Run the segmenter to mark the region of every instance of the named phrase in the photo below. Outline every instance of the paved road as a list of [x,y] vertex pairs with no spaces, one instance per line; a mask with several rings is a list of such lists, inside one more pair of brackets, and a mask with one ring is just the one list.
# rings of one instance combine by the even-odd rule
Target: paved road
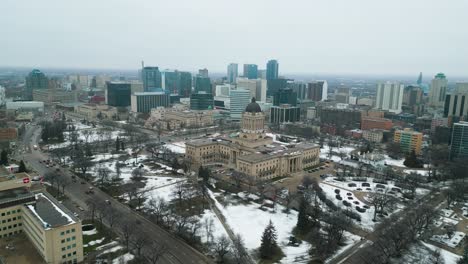
[[[161,263],[175,264],[178,263],[190,263],[194,264],[211,263],[209,259],[188,245],[184,242],[160,227],[149,221],[126,206],[122,204],[105,193],[96,188],[93,194],[90,195],[85,193],[91,185],[87,183],[83,184],[79,181],[72,184],[65,189],[66,195],[79,206],[87,210],[86,200],[92,196],[93,199],[102,201],[109,200],[117,213],[124,216],[127,221],[135,223],[134,228],[136,232],[140,232],[148,235],[153,239],[168,246],[169,253],[163,256]],[[45,154],[32,148],[32,145],[37,144],[36,140],[39,133],[39,128],[29,127],[30,131],[26,131],[26,135],[31,136],[30,140],[25,138],[26,142],[30,142],[31,148],[31,152],[23,155],[28,164],[32,168],[42,175],[56,168],[47,168],[44,164],[39,162],[50,158]],[[61,169],[62,176],[71,179],[72,174],[65,169]],[[121,234],[120,229],[114,226],[114,230]]]

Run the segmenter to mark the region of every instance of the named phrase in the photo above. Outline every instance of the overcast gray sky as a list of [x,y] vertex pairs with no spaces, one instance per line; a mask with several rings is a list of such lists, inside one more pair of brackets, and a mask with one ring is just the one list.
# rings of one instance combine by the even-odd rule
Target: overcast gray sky
[[468,75],[468,0],[434,1],[430,0],[230,0],[42,0],[0,0],[0,66],[96,68],[137,69],[143,59],[147,65],[190,70],[206,67],[211,71],[222,72],[230,62],[257,64],[264,69],[267,59],[278,58],[281,73],[363,73],[386,74],[417,74],[422,70],[426,76],[441,71],[449,75]]

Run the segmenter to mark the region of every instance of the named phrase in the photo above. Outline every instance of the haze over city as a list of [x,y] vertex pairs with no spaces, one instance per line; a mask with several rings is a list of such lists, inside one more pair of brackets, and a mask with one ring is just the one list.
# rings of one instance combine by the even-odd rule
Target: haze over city
[[370,0],[352,1],[327,0],[313,1],[250,1],[244,0],[232,2],[211,0],[191,1],[128,1],[120,0],[90,1],[10,1],[0,2],[0,9],[5,11],[0,17],[1,51],[0,66],[17,67],[104,69],[135,69],[140,67],[140,61],[144,60],[150,65],[191,71],[205,67],[212,72],[224,72],[228,62],[263,64],[267,59],[276,58],[281,62],[282,74],[299,73],[410,75],[421,71],[431,75],[443,70],[448,76],[466,76],[468,65],[468,37],[463,28],[468,2],[460,0],[452,1],[448,4],[437,1],[374,1]]
[[144,0],[0,0],[0,16],[0,263],[41,264],[374,264],[468,264],[468,35],[465,30],[468,1],[400,0],[388,1],[364,0],[182,0],[178,1]]

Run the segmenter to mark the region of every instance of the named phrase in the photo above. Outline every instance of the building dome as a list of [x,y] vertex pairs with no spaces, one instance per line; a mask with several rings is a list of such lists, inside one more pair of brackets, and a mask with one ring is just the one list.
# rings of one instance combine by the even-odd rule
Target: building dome
[[251,103],[248,104],[245,110],[245,112],[256,113],[262,112],[262,111],[258,103],[257,104],[255,98],[252,98],[252,99]]

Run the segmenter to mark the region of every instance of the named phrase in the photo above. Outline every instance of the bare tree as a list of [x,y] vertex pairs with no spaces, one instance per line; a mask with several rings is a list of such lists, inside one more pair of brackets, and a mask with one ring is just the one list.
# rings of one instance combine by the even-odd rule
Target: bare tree
[[245,248],[245,244],[243,239],[241,235],[237,233],[236,235],[235,233],[233,240],[232,239],[231,251],[233,255],[234,259],[237,264],[241,264],[247,255]]
[[230,253],[230,249],[231,243],[229,239],[226,235],[223,235],[217,238],[214,246],[214,250],[217,256],[219,263],[224,263],[225,259],[225,256]]
[[158,197],[153,197],[149,200],[148,205],[148,211],[156,222],[156,224],[163,224],[164,222],[165,217],[167,217],[169,212],[169,205],[165,200],[165,199]]
[[89,211],[89,212],[91,215],[91,221],[94,222],[94,220],[96,212],[96,203],[95,199],[91,198],[88,198],[85,203],[87,204]]
[[389,206],[393,205],[395,201],[394,197],[388,194],[388,188],[384,193],[376,192],[371,193],[369,194],[369,198],[368,200],[371,205],[374,206],[374,214],[373,221],[376,221],[376,217],[378,212],[384,212],[385,209]]
[[109,225],[110,228],[112,229],[114,225],[120,221],[120,218],[121,216],[111,205],[105,207],[105,214],[104,216]]
[[145,253],[144,254],[147,260],[152,264],[157,264],[162,257],[163,256],[168,252],[168,247],[162,244],[155,241],[152,241],[154,242],[148,244],[146,247]]
[[214,222],[213,218],[205,218],[202,224],[205,231],[206,236],[206,240],[209,244],[210,243],[212,242],[214,238],[213,236]]
[[110,174],[111,172],[109,168],[102,166],[100,166],[97,170],[97,178],[100,187],[104,187],[109,184],[110,180]]
[[131,243],[136,252],[138,258],[141,258],[142,256],[142,251],[145,245],[149,242],[149,238],[148,237],[145,233],[138,233],[134,235],[131,240]]
[[134,224],[129,222],[130,221],[122,221],[120,224],[121,232],[122,230],[123,241],[126,247],[127,252],[129,249],[130,251],[130,244],[132,240],[132,238],[134,234],[135,229],[134,228]]

